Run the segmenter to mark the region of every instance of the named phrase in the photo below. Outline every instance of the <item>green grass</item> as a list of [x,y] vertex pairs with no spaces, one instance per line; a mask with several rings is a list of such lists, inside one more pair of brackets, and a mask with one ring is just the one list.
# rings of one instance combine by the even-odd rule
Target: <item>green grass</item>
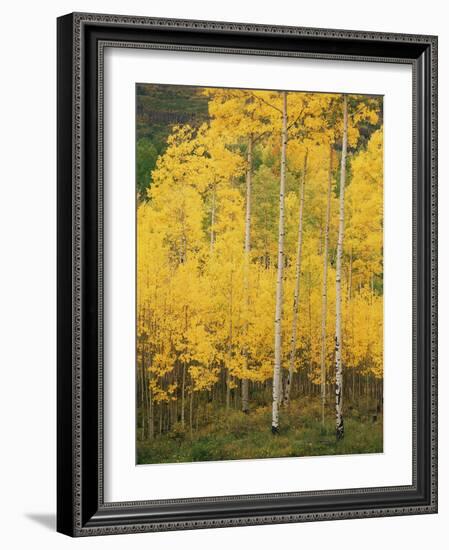
[[324,427],[321,422],[320,404],[318,398],[309,398],[299,402],[292,402],[289,410],[281,410],[280,434],[271,434],[271,411],[269,407],[261,407],[252,411],[247,415],[235,410],[225,411],[221,409],[212,416],[209,423],[190,434],[188,427],[185,431],[178,424],[171,432],[157,436],[151,441],[137,441],[137,464],[189,462],[220,460],[355,454],[383,452],[383,433],[381,415],[374,423],[371,409],[366,406],[350,407],[350,411],[345,418],[345,438],[336,442],[333,411],[329,408],[326,412],[326,419]]

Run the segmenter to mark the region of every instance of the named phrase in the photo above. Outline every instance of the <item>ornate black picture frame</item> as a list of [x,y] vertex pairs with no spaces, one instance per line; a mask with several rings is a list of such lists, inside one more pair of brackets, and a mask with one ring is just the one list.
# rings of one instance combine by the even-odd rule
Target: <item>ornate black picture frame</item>
[[[287,27],[75,13],[58,19],[58,322],[58,463],[57,530],[68,535],[80,536],[294,522],[429,513],[437,512],[437,37],[429,36]],[[413,267],[413,396],[413,483],[409,486],[217,497],[155,501],[148,494],[148,501],[106,503],[103,494],[103,318],[103,190],[102,155],[103,131],[102,108],[104,47],[111,44],[120,47],[156,48],[239,54],[306,57],[310,58],[411,64],[413,72]]]

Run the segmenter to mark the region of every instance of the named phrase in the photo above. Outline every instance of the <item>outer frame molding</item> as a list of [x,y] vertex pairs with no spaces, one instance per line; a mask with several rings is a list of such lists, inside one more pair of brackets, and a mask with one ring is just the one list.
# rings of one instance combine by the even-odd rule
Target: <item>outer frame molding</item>
[[[437,37],[429,36],[273,26],[75,13],[58,18],[58,388],[58,469],[57,530],[70,536],[82,536],[168,530],[205,528],[426,513],[437,513]],[[194,51],[218,51],[225,53],[404,63],[413,65],[414,130],[413,159],[413,249],[413,332],[413,400],[413,482],[411,486],[291,493],[114,503],[103,503],[103,407],[102,307],[103,267],[102,259],[103,121],[102,117],[103,81],[103,48],[107,45]]]

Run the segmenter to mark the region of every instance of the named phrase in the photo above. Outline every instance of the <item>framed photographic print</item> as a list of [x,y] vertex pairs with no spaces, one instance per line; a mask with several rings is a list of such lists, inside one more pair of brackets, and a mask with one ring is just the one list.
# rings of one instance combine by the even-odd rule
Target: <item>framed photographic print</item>
[[428,513],[437,512],[437,37],[429,36],[177,20],[77,13],[58,18],[58,532],[76,536]]

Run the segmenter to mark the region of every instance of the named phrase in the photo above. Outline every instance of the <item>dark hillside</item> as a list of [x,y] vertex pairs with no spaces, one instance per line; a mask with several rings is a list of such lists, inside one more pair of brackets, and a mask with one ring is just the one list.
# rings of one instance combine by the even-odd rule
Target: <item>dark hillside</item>
[[147,188],[151,186],[151,172],[154,168],[158,156],[164,153],[166,146],[166,140],[171,131],[172,125],[187,124],[196,127],[208,119],[207,98],[201,94],[201,89],[196,87],[152,84],[137,84],[136,89],[136,184],[139,195],[145,197]]

